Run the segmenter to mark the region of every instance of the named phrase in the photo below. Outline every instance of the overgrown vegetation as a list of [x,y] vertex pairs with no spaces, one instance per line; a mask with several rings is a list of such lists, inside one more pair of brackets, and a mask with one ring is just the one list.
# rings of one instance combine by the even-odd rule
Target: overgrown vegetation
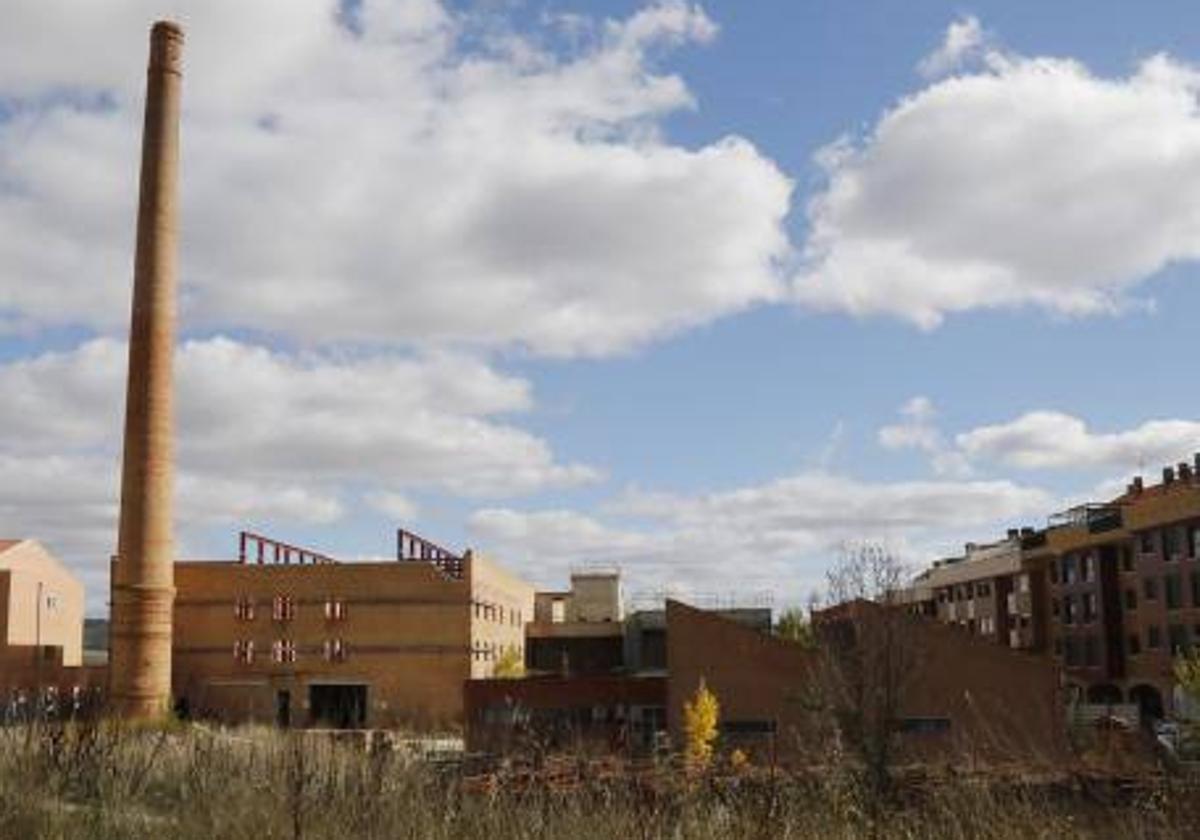
[[1090,793],[1077,779],[1037,785],[953,774],[898,781],[902,794],[878,808],[855,776],[831,766],[801,777],[744,766],[732,773],[731,761],[717,757],[710,772],[697,773],[669,762],[638,765],[596,765],[565,756],[538,768],[509,764],[488,769],[417,760],[397,751],[310,735],[262,730],[211,731],[197,728],[162,732],[105,727],[35,727],[0,730],[0,837],[39,840],[46,838],[221,840],[424,838],[450,840],[587,837],[591,840],[656,840],[660,838],[823,838],[1004,838],[1074,840],[1113,838],[1184,840],[1200,832],[1200,792],[1181,783],[1158,780],[1124,791],[1111,786]]

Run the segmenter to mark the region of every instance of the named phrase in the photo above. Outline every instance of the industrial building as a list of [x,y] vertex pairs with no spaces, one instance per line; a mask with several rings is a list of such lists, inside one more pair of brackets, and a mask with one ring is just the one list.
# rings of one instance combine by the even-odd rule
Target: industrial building
[[[645,751],[660,745],[683,744],[682,709],[702,682],[719,698],[721,744],[726,748],[739,747],[756,761],[792,765],[824,760],[830,748],[829,716],[821,716],[826,660],[815,648],[772,635],[766,627],[669,599],[665,607],[665,668],[652,673],[629,670],[615,674],[536,675],[523,679],[475,680],[465,685],[467,747],[472,750],[549,749]],[[900,614],[913,658],[907,669],[897,721],[900,756],[948,761],[1002,762],[1018,759],[1058,763],[1068,754],[1057,669],[1051,661],[1010,651],[927,620]],[[821,620],[826,628],[861,633],[883,607],[863,603],[844,611],[832,611]]]
[[255,721],[291,726],[440,728],[462,719],[462,682],[491,675],[505,651],[524,657],[524,628],[534,609],[534,588],[474,551],[454,553],[407,531],[398,532],[395,560],[345,563],[319,553],[252,534],[242,534],[238,560],[177,562],[172,673],[177,707],[183,713],[235,723]]

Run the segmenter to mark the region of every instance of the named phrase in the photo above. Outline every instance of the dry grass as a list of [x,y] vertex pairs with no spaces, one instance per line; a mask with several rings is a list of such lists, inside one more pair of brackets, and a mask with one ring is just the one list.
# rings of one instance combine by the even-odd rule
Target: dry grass
[[904,802],[884,804],[865,798],[845,774],[835,772],[805,779],[751,773],[726,778],[586,773],[566,791],[539,783],[504,784],[504,773],[491,785],[467,784],[464,776],[390,751],[369,752],[325,739],[260,730],[138,729],[103,727],[48,727],[0,730],[0,838],[149,838],[175,840],[407,838],[458,840],[511,840],[539,838],[602,840],[769,838],[908,838],[930,840],[969,838],[1121,838],[1170,840],[1200,837],[1200,791],[1163,780],[1112,805],[1061,786],[1023,787],[957,779],[909,787]]

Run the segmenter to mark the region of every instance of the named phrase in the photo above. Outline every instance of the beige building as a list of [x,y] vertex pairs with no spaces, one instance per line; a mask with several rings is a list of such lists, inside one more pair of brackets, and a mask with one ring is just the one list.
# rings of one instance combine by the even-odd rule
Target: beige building
[[500,657],[509,649],[524,657],[524,625],[533,615],[533,587],[470,549],[460,556],[402,531],[397,561],[347,563],[253,535],[244,536],[241,560],[177,562],[173,660],[174,694],[187,713],[235,722],[259,721],[301,726],[438,728],[461,720],[464,680],[491,676]]
[[53,647],[61,649],[61,664],[70,667],[82,664],[82,641],[84,610],[84,587],[64,565],[34,540],[0,540],[0,649],[25,648],[29,649]]

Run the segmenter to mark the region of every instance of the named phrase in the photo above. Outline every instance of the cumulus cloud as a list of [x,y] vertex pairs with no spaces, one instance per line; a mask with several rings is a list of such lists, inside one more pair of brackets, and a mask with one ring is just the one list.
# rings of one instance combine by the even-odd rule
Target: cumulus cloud
[[980,53],[984,45],[984,32],[979,20],[973,16],[965,16],[949,24],[945,32],[943,40],[939,47],[921,60],[917,69],[920,74],[928,78],[940,77],[961,67],[966,61]]
[[507,507],[478,510],[468,524],[485,549],[492,548],[513,558],[528,573],[548,584],[560,584],[572,564],[597,561],[621,564],[643,585],[690,589],[700,586],[734,592],[776,591],[799,602],[805,594],[821,584],[825,569],[834,561],[842,544],[875,539],[902,548],[910,560],[936,556],[979,530],[1010,525],[1053,508],[1051,497],[1040,489],[1002,481],[871,482],[813,471],[763,484],[703,495],[685,495],[632,489],[605,505],[598,516],[567,510],[518,511]]
[[1196,259],[1200,252],[1200,124],[1196,104],[1200,74],[1195,67],[1161,54],[1144,60],[1126,77],[1102,77],[1075,61],[1049,57],[1028,58],[986,50],[980,69],[941,80],[897,102],[863,138],[842,138],[818,156],[828,182],[808,205],[809,233],[794,294],[806,306],[855,314],[896,316],[930,329],[951,313],[983,308],[1034,306],[1068,317],[1113,312],[1130,302],[1130,291],[1171,262]]
[[[531,407],[528,382],[500,374],[476,358],[445,353],[416,357],[393,355],[360,357],[310,353],[294,356],[221,336],[182,344],[177,357],[178,458],[177,513],[184,546],[206,525],[245,526],[264,521],[324,525],[341,519],[348,506],[347,488],[367,488],[363,495],[371,510],[407,522],[417,513],[405,491],[440,490],[469,497],[510,495],[595,481],[601,474],[588,465],[559,463],[543,440],[510,424],[503,418]],[[0,389],[6,405],[0,421],[0,520],[43,540],[86,575],[98,576],[114,546],[126,351],[123,342],[99,337],[70,350],[0,364]]]
[[1125,470],[1139,469],[1144,465],[1171,464],[1178,460],[1190,460],[1193,453],[1200,450],[1200,422],[1175,419],[1147,421],[1131,429],[1115,432],[1093,432],[1081,418],[1055,411],[1032,411],[1005,423],[978,427],[955,436],[957,445],[966,456],[975,459],[986,458],[1020,468],[1035,469],[1104,467]]
[[791,181],[745,139],[727,136],[693,149],[670,143],[660,131],[664,116],[694,104],[683,79],[655,67],[662,48],[711,40],[716,26],[698,7],[680,2],[658,2],[624,19],[605,21],[576,49],[555,42],[553,26],[531,35],[475,39],[475,17],[429,0],[366,0],[347,13],[333,0],[190,3],[126,0],[106,4],[103,13],[49,0],[7,11],[0,36],[0,98],[12,106],[0,125],[0,311],[19,313],[23,325],[82,323],[105,330],[123,325],[127,312],[146,25],[176,7],[188,33],[184,81],[182,269],[185,322],[191,326],[244,327],[306,341],[453,342],[525,347],[549,355],[611,354],[783,295],[778,265],[790,251],[783,224],[790,202]]

